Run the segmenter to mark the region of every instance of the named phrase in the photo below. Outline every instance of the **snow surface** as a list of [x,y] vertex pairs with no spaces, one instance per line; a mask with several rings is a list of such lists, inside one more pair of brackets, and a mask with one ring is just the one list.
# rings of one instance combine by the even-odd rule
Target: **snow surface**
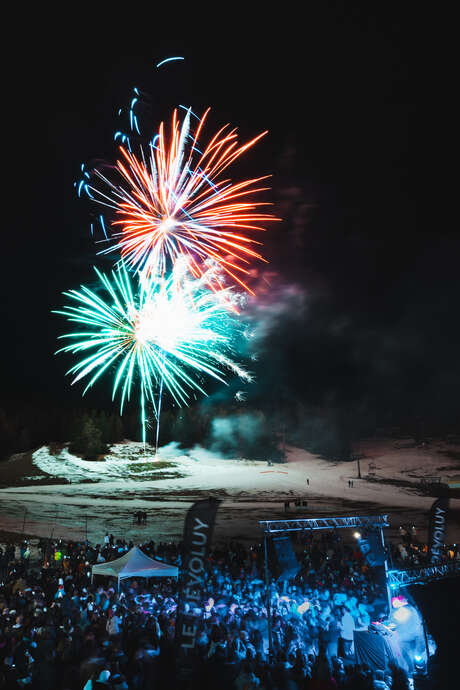
[[[28,533],[61,536],[71,534],[77,539],[88,531],[92,538],[101,540],[105,528],[116,534],[139,534],[140,528],[132,523],[132,513],[137,509],[149,510],[149,524],[143,531],[176,538],[180,535],[185,511],[194,499],[211,493],[225,498],[219,513],[225,533],[236,535],[257,531],[257,520],[283,516],[283,500],[298,498],[308,500],[308,509],[290,509],[290,516],[306,517],[321,514],[352,514],[394,511],[398,522],[404,517],[426,528],[427,513],[434,499],[419,493],[421,479],[426,476],[438,476],[445,482],[460,475],[459,447],[441,441],[419,448],[409,440],[399,442],[383,439],[364,441],[356,451],[365,455],[361,462],[362,479],[357,479],[357,462],[331,462],[299,448],[287,448],[287,463],[269,466],[266,462],[241,459],[224,459],[198,446],[185,452],[174,443],[160,449],[157,457],[145,452],[142,444],[127,442],[113,445],[104,462],[85,461],[71,454],[66,446],[54,456],[45,445],[33,453],[32,460],[36,468],[50,476],[69,482],[62,486],[50,485],[12,487],[0,491],[0,528],[21,531],[25,514]],[[451,509],[458,517],[450,521],[450,539],[460,538],[459,514],[460,500],[452,499]],[[369,477],[369,464],[376,477]],[[347,485],[350,477],[354,483],[353,489]],[[410,482],[410,486],[398,485],[400,481]]]
[[[353,462],[330,462],[299,448],[287,448],[287,463],[268,466],[267,462],[242,459],[224,459],[198,446],[186,452],[173,443],[160,449],[157,457],[145,453],[141,443],[115,444],[104,462],[86,461],[72,455],[65,447],[58,456],[51,455],[46,445],[32,455],[34,464],[49,475],[62,478],[72,483],[89,479],[103,481],[107,486],[101,488],[101,492],[127,486],[126,480],[144,476],[149,490],[174,491],[187,490],[206,491],[224,489],[228,495],[270,492],[277,495],[307,491],[306,479],[310,480],[308,490],[329,496],[396,506],[428,507],[433,502],[432,498],[413,493],[420,488],[420,480],[427,476],[440,476],[444,482],[460,475],[460,462],[438,454],[442,447],[399,447],[398,443],[390,444],[386,441],[362,442],[361,480],[357,479],[357,464]],[[155,469],[155,459],[174,465],[167,470],[168,474],[184,475],[156,479],[154,475],[163,473],[165,469]],[[376,480],[411,482],[412,487],[398,486],[393,483],[382,483]],[[369,476],[369,467],[374,463],[375,481]],[[348,478],[353,479],[353,488],[348,487]]]
[[52,454],[47,446],[43,446],[32,454],[32,463],[43,472],[51,476],[64,479],[71,483],[89,480],[94,481],[100,480],[146,478],[159,472],[165,472],[161,464],[157,470],[152,463],[159,461],[169,461],[176,458],[178,454],[175,446],[173,452],[168,453],[167,449],[161,449],[157,457],[151,452],[146,451],[142,443],[128,442],[113,445],[104,461],[93,461],[85,460],[70,453],[67,447],[62,448],[59,452]]

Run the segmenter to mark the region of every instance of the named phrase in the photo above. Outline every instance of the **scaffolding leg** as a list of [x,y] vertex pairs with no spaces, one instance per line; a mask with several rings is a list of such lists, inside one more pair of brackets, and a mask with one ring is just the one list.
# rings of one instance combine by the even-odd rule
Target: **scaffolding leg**
[[271,612],[271,594],[269,580],[268,557],[267,541],[267,537],[265,534],[264,536],[265,569],[266,600],[267,618],[268,634],[269,656],[270,661],[274,660],[273,659],[273,646],[272,635]]
[[385,556],[384,564],[385,574],[385,585],[387,594],[388,616],[390,616],[391,612],[391,593],[390,588],[388,582],[388,561],[386,551],[385,543],[384,539],[383,528],[380,528],[380,533],[381,541]]

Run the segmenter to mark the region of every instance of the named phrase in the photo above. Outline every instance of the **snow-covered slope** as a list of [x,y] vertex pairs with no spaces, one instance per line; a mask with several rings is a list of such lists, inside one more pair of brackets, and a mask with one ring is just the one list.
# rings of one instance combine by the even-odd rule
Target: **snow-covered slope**
[[[240,459],[224,459],[200,447],[185,451],[172,444],[160,449],[158,455],[148,454],[140,443],[129,442],[113,445],[104,462],[85,461],[73,455],[65,447],[58,455],[52,455],[46,445],[32,454],[33,464],[50,476],[62,478],[73,484],[87,479],[115,486],[121,481],[124,488],[132,481],[148,482],[150,487],[162,492],[188,490],[224,490],[228,495],[255,494],[262,492],[281,494],[312,492],[360,501],[368,501],[390,505],[427,505],[431,499],[421,494],[421,479],[435,475],[445,482],[460,475],[459,450],[442,442],[430,446],[416,447],[407,442],[377,441],[363,441],[360,450],[363,457],[360,462],[362,479],[357,479],[357,462],[330,462],[299,448],[287,448],[287,463],[270,466],[265,462]],[[348,479],[353,479],[353,488],[348,485]]]
[[151,451],[144,449],[143,443],[126,442],[113,445],[103,461],[93,461],[85,460],[69,452],[68,447],[64,446],[60,451],[51,453],[48,446],[41,447],[32,454],[33,465],[48,475],[66,480],[70,483],[85,481],[106,481],[120,479],[142,480],[152,477],[167,470],[175,471],[175,465],[171,460],[180,459],[181,454],[174,444],[174,448],[161,449],[157,456]]
[[[298,498],[308,501],[308,509],[290,508],[290,515],[347,514],[374,511],[394,511],[394,520],[413,521],[426,528],[428,510],[434,499],[421,490],[421,478],[428,476],[438,476],[445,482],[460,475],[459,447],[440,442],[417,448],[412,442],[398,442],[387,440],[363,442],[357,451],[364,455],[361,461],[362,479],[357,479],[357,462],[330,462],[299,448],[287,448],[287,463],[271,465],[265,462],[242,459],[225,459],[198,447],[184,452],[175,443],[160,449],[157,457],[145,453],[142,444],[127,442],[115,445],[102,463],[86,461],[72,455],[66,447],[54,454],[45,446],[31,454],[32,470],[42,473],[42,484],[7,488],[0,491],[0,528],[20,531],[25,516],[30,533],[47,535],[51,532],[64,536],[75,531],[81,536],[88,515],[90,532],[107,529],[119,534],[122,528],[124,535],[140,531],[132,522],[132,513],[140,508],[156,519],[153,534],[176,536],[180,534],[185,510],[195,498],[212,493],[225,499],[219,515],[228,534],[250,534],[245,524],[257,533],[257,520],[283,515],[283,500]],[[451,500],[450,538],[460,538],[460,500]],[[46,485],[44,477],[64,482],[64,486]]]

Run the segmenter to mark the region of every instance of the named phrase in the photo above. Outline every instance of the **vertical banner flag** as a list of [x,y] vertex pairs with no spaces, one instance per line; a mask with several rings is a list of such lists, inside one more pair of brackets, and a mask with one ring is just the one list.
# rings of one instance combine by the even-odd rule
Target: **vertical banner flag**
[[358,539],[358,545],[361,552],[367,561],[370,567],[384,566],[385,560],[385,553],[380,535],[378,532],[370,531],[367,535]]
[[198,624],[202,614],[201,610],[204,594],[204,581],[207,563],[217,511],[220,501],[213,498],[197,501],[190,509],[185,517],[181,575],[179,585],[179,601],[176,619],[175,634],[176,643],[180,652],[185,654],[195,647]]
[[275,563],[272,564],[272,572],[274,571],[275,576],[281,580],[287,580],[295,577],[300,569],[300,565],[298,562],[293,549],[290,537],[286,535],[276,535],[272,537],[272,543],[274,551],[274,557]]
[[429,531],[429,550],[428,554],[430,563],[434,564],[442,561],[442,555],[445,542],[447,518],[449,503],[449,497],[441,497],[434,502],[430,510]]

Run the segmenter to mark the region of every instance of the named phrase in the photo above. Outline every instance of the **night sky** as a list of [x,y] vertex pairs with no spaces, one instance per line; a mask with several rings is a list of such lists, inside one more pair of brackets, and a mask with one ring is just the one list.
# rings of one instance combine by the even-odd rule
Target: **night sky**
[[[80,398],[63,375],[71,360],[52,356],[63,322],[49,312],[62,304],[61,292],[93,279],[91,265],[109,266],[107,259],[98,259],[89,228],[91,206],[77,198],[73,186],[81,163],[99,159],[113,160],[117,108],[128,105],[134,85],[151,98],[142,125],[155,127],[179,104],[191,105],[196,113],[211,105],[213,127],[229,122],[239,127],[243,139],[268,128],[269,134],[233,175],[273,173],[271,200],[286,221],[266,234],[266,251],[277,284],[293,283],[305,291],[308,306],[301,313],[287,312],[277,321],[263,349],[267,365],[273,352],[286,394],[315,404],[370,405],[380,412],[394,408],[395,415],[438,416],[455,421],[458,408],[459,362],[459,236],[455,226],[422,225],[423,218],[416,219],[416,193],[419,177],[434,174],[425,168],[424,139],[416,135],[417,116],[414,80],[416,57],[410,17],[369,15],[369,11],[334,3],[320,16],[311,12],[300,22],[293,15],[278,24],[275,16],[268,31],[261,27],[230,30],[215,36],[188,33],[188,38],[157,39],[168,33],[142,27],[144,35],[126,40],[95,27],[55,32],[48,23],[21,41],[21,60],[15,62],[3,87],[9,122],[4,134],[9,157],[3,202],[8,225],[3,227],[2,314],[2,397],[45,399],[57,403]],[[156,62],[172,54],[186,59],[156,71]],[[276,387],[280,383],[272,372],[264,385]],[[102,405],[103,397],[94,389],[93,405]]]

